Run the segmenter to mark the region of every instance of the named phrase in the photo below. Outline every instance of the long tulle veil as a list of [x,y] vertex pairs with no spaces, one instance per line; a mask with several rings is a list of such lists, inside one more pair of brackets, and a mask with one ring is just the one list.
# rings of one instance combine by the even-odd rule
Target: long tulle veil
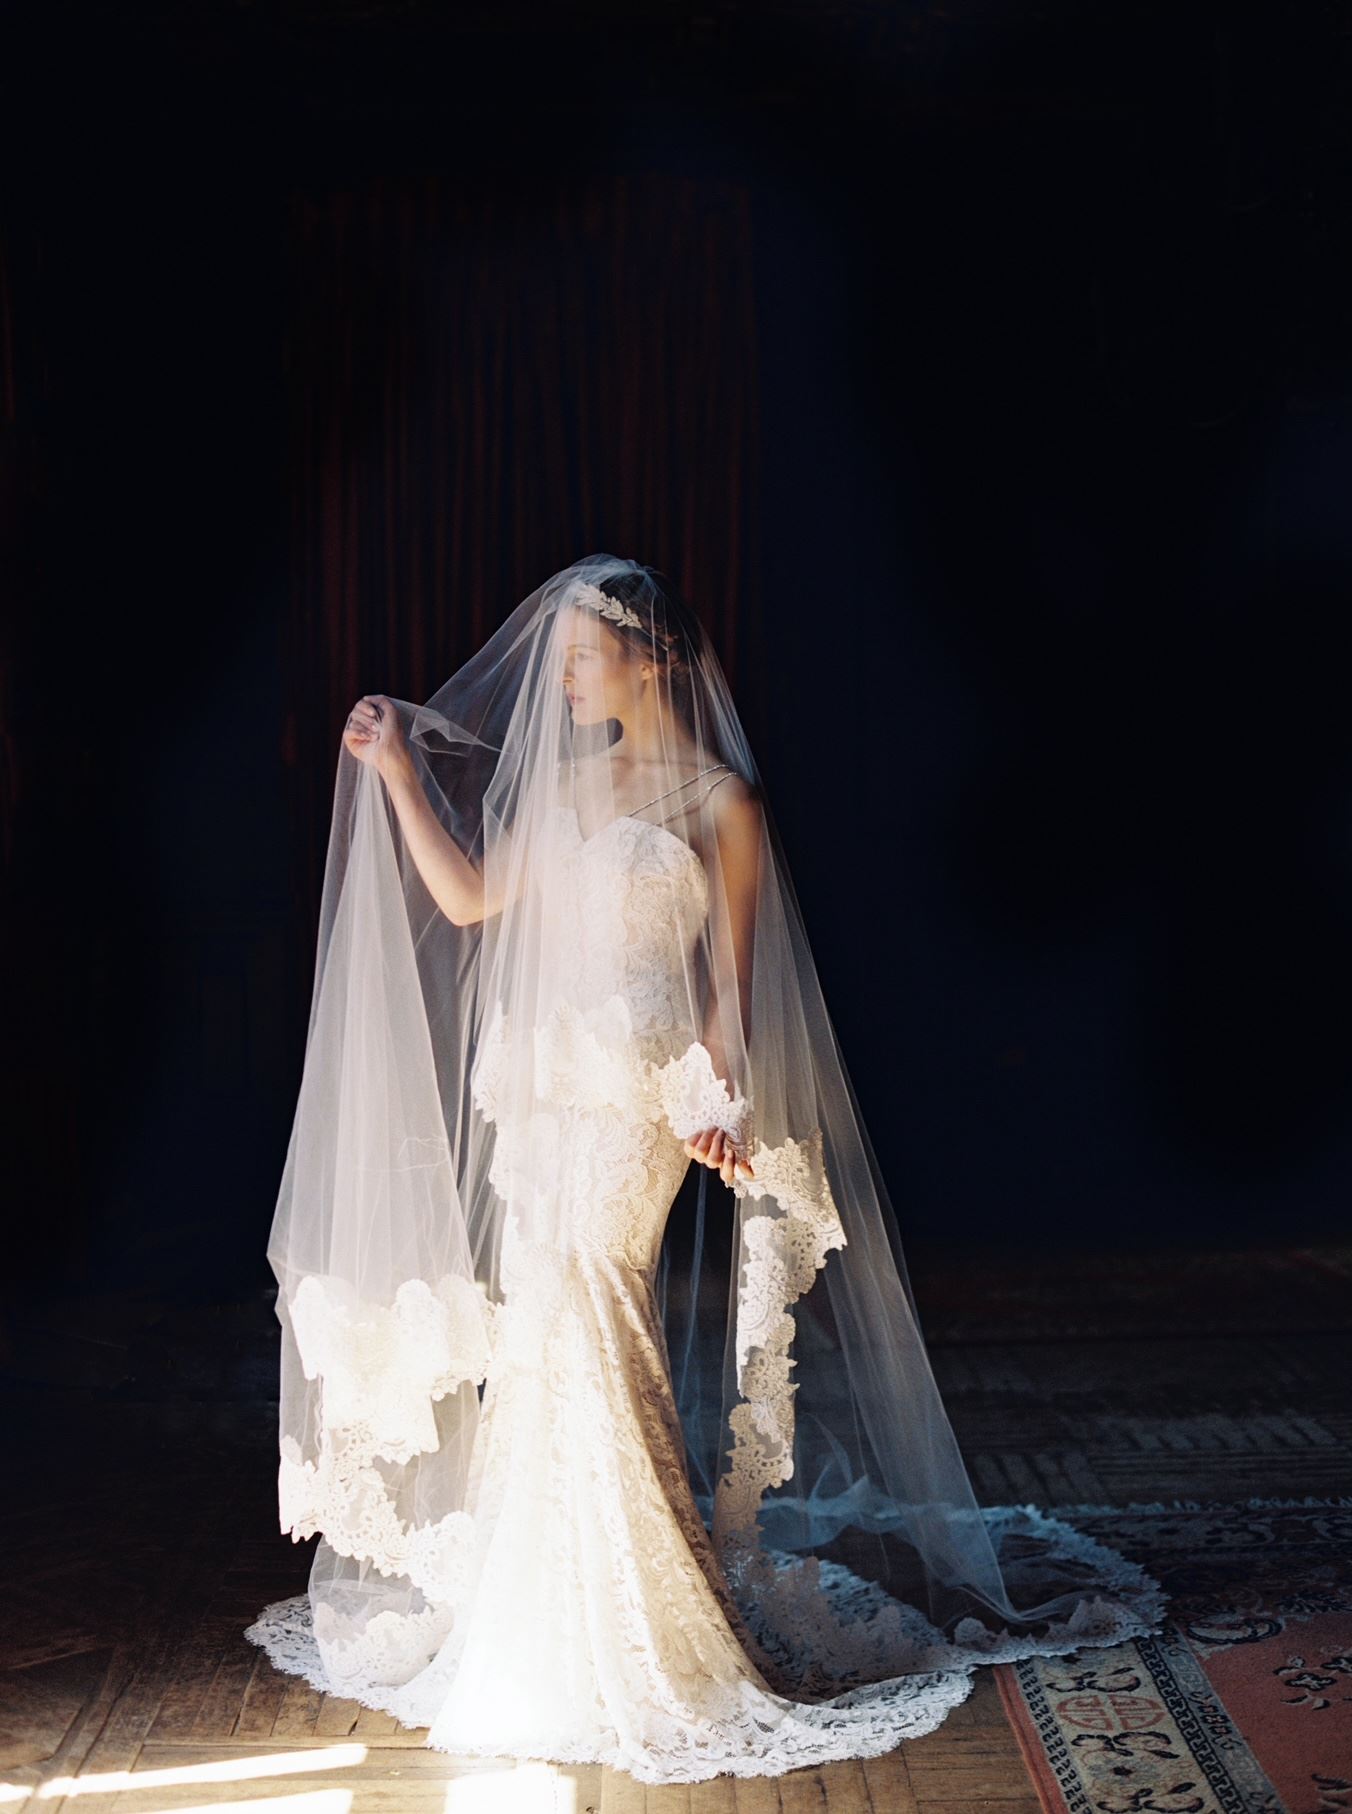
[[[656,1105],[676,1134],[719,1125],[752,1163],[730,1187],[703,1165],[692,1168],[671,1218],[660,1277],[665,1332],[692,1482],[728,1581],[781,1687],[807,1698],[1044,1651],[1113,1642],[1157,1624],[1160,1592],[1137,1568],[1028,1508],[979,1508],[920,1337],[895,1217],[828,1014],[770,804],[716,655],[696,615],[660,573],[602,553],[565,567],[515,606],[487,643],[422,706],[394,700],[425,796],[477,875],[483,913],[460,922],[432,897],[376,769],[340,749],[304,1072],[269,1248],[282,1330],[280,1517],[294,1537],[320,1536],[308,1601],[324,1681],[364,1698],[425,1668],[454,1622],[473,1548],[472,1467],[481,1393],[512,1298],[507,1249],[562,1261],[586,1230],[586,1208],[543,1186],[556,1104]],[[701,862],[709,912],[688,930],[686,973],[676,996],[655,1004],[627,993],[605,904],[583,925],[559,909],[548,882],[561,839],[614,837],[632,820],[661,825],[652,911],[683,911],[661,892],[684,862]],[[575,723],[565,682],[588,639],[640,662],[665,740],[636,769],[612,726]],[[750,890],[755,939],[733,936]]]

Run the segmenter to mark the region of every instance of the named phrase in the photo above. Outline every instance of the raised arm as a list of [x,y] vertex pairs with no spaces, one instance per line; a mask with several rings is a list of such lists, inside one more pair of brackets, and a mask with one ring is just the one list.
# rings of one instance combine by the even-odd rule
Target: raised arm
[[[344,736],[345,745],[359,760],[373,764],[383,779],[397,815],[410,856],[437,906],[456,926],[468,926],[501,911],[507,903],[508,893],[499,885],[492,900],[488,899],[483,877],[438,819],[410,757],[398,712],[386,696],[364,696],[352,710]],[[517,867],[509,862],[502,865],[509,873]]]

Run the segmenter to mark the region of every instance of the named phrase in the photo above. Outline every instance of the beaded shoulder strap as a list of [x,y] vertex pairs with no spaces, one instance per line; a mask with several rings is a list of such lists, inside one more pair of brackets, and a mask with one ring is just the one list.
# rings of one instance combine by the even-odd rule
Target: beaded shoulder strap
[[[733,771],[724,764],[713,765],[726,768],[727,772],[719,776],[706,787],[697,801],[692,802],[688,801],[680,804],[667,814],[663,815],[653,822],[659,824],[663,824],[673,817],[703,803],[720,783],[730,778]],[[693,781],[702,778],[698,776],[691,778],[691,782],[681,784],[682,786],[691,785]],[[702,773],[712,773],[712,768]],[[648,802],[649,806],[656,802]],[[666,796],[658,796],[659,799]]]
[[[650,823],[661,824],[696,805],[702,804],[717,785],[730,778],[734,772],[726,763],[719,762],[713,765],[658,795],[622,816],[628,818],[633,818],[672,794],[692,785],[697,781],[721,768],[728,771],[709,784],[697,802],[685,801]],[[577,758],[570,758],[575,777]]]

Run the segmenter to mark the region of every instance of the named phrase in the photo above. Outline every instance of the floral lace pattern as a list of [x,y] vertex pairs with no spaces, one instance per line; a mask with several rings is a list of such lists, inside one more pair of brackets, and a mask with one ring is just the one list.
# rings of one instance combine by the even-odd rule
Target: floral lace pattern
[[822,1163],[820,1129],[802,1144],[790,1139],[772,1150],[759,1143],[753,1158],[754,1179],[738,1182],[738,1195],[775,1200],[780,1214],[756,1214],[744,1220],[735,1343],[741,1401],[730,1414],[734,1445],[714,1496],[714,1535],[721,1551],[736,1535],[744,1543],[754,1542],[757,1515],[764,1493],[792,1478],[794,1421],[791,1347],[797,1330],[790,1307],[809,1289],[831,1251],[844,1247],[846,1239]]
[[752,1135],[752,1118],[749,1104],[742,1094],[732,1096],[725,1081],[716,1077],[711,1056],[702,1043],[693,1042],[679,1058],[673,1058],[657,1073],[658,1100],[672,1130],[682,1141],[712,1126],[723,1130],[741,1152],[749,1151]]
[[345,1432],[372,1457],[400,1461],[438,1446],[430,1405],[462,1382],[483,1380],[490,1354],[493,1307],[475,1280],[447,1274],[433,1288],[420,1278],[403,1282],[389,1307],[354,1303],[339,1282],[314,1275],[303,1278],[288,1307],[305,1375],[322,1380],[325,1428]]
[[[691,1492],[654,1281],[666,1214],[688,1165],[683,1138],[713,1124],[752,1142],[752,1104],[731,1094],[690,1026],[685,996],[690,944],[707,909],[707,879],[691,848],[657,825],[621,818],[587,839],[560,808],[566,885],[551,902],[578,951],[570,987],[537,1027],[514,1029],[497,1003],[479,1045],[470,1092],[495,1134],[490,1179],[505,1204],[496,1307],[469,1280],[409,1281],[387,1307],[352,1304],[331,1280],[305,1279],[290,1307],[306,1372],[324,1379],[324,1426],[314,1456],[284,1448],[280,1476],[283,1527],[375,1567],[358,1595],[291,1599],[268,1608],[246,1634],[287,1671],[428,1731],[428,1744],[459,1755],[605,1762],[652,1784],[759,1775],[884,1752],[935,1727],[969,1692],[971,1669],[985,1656],[1072,1647],[1069,1627],[1018,1640],[984,1629],[968,1648],[848,1569],[761,1545],[757,1517],[764,1493],[792,1477],[794,1305],[846,1238],[824,1166],[820,1129],[753,1152],[755,1176],[732,1187],[744,1201],[735,1350],[740,1395],[709,1536]],[[463,1506],[420,1518],[391,1494],[380,1462],[436,1452],[435,1400],[473,1380],[484,1384]],[[1081,1635],[1106,1616],[1124,1636],[1146,1629],[1159,1609],[1140,1570],[1104,1574],[1123,1599],[1081,1606]],[[1075,1533],[1030,1514],[1018,1533],[1050,1555],[1087,1555]]]
[[442,1277],[434,1289],[422,1280],[404,1281],[390,1306],[356,1303],[340,1281],[312,1275],[302,1280],[287,1306],[305,1375],[322,1380],[322,1416],[313,1456],[307,1458],[292,1437],[281,1443],[278,1483],[280,1527],[298,1541],[321,1533],[339,1555],[371,1563],[384,1574],[404,1576],[438,1602],[454,1599],[463,1583],[469,1518],[458,1510],[434,1520],[411,1521],[402,1516],[380,1462],[403,1462],[439,1447],[433,1405],[450,1391],[485,1378],[491,1355],[494,1308],[477,1282],[453,1274]]
[[584,839],[573,807],[556,807],[557,875],[552,881],[549,903],[568,968],[561,981],[564,993],[581,1002],[595,1005],[617,994],[624,999],[636,1034],[690,1022],[689,978],[693,949],[708,913],[708,879],[695,849],[674,833],[653,822],[622,815]]
[[387,1483],[363,1444],[330,1436],[315,1461],[306,1461],[292,1439],[283,1444],[279,1473],[279,1517],[282,1529],[298,1540],[321,1534],[338,1555],[372,1563],[381,1573],[403,1576],[438,1603],[454,1603],[465,1585],[471,1521],[465,1511],[452,1511],[432,1522],[413,1522],[402,1519]]

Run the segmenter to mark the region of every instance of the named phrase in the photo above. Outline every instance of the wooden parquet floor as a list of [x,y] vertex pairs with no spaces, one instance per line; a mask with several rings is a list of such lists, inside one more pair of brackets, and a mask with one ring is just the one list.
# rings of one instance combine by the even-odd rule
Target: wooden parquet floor
[[[771,1778],[652,1790],[615,1771],[464,1762],[429,1751],[393,1721],[279,1675],[240,1634],[266,1601],[303,1588],[309,1553],[275,1534],[273,1406],[275,1325],[267,1298],[177,1308],[121,1298],[43,1305],[9,1321],[2,1393],[11,1456],[22,1461],[3,1501],[0,1585],[6,1615],[0,1657],[0,1805],[63,1814],[147,1814],[230,1805],[303,1814],[761,1814],[1036,1814],[1037,1806],[989,1673],[940,1730],[879,1760]],[[1333,1495],[1352,1491],[1352,1415],[1347,1358],[1352,1317],[1352,1254],[1191,1256],[1152,1288],[1149,1263],[1089,1257],[1055,1281],[1009,1261],[932,1258],[916,1280],[940,1382],[982,1498],[1052,1504]],[[1086,1310],[1106,1266],[1099,1321]]]

